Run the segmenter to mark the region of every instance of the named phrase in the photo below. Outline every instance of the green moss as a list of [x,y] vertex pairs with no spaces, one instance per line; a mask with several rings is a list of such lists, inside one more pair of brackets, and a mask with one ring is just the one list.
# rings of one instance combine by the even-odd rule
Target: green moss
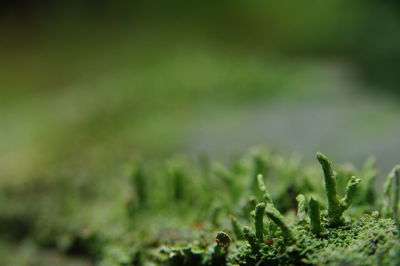
[[241,227],[239,223],[236,218],[237,217],[231,216],[231,222],[233,231],[235,234],[237,240],[244,240],[245,238],[241,229]]
[[321,231],[321,223],[320,218],[321,220],[320,213],[320,209],[318,201],[313,197],[311,197],[309,201],[309,206],[310,226],[310,231],[316,235],[320,235]]
[[323,169],[325,181],[325,185],[326,193],[328,201],[328,208],[329,226],[337,226],[343,223],[342,215],[345,210],[348,209],[355,195],[358,185],[361,180],[353,176],[350,179],[346,187],[346,193],[345,197],[338,201],[336,189],[336,180],[334,172],[331,163],[327,157],[321,153],[317,153],[317,158],[321,165]]
[[[372,198],[366,195],[377,175],[375,164],[368,162],[361,171],[338,168],[334,171],[331,163],[327,157],[321,154],[316,155],[324,173],[324,179],[319,175],[317,169],[302,166],[300,162],[288,163],[290,170],[284,171],[286,161],[280,156],[266,155],[257,149],[257,156],[244,156],[233,162],[231,167],[217,163],[212,171],[205,171],[181,159],[162,165],[157,163],[135,164],[133,173],[127,178],[119,178],[120,186],[108,191],[112,180],[107,180],[100,184],[90,181],[77,191],[74,179],[67,179],[59,183],[51,182],[52,194],[48,194],[48,187],[33,184],[17,187],[3,188],[0,215],[0,222],[3,227],[10,221],[24,220],[23,227],[29,224],[29,231],[21,231],[17,223],[8,234],[9,239],[25,239],[37,246],[66,254],[80,254],[102,265],[305,265],[399,265],[400,245],[398,224],[399,184],[399,167],[395,168],[390,174],[381,197],[377,194]],[[255,175],[259,186],[249,187],[249,183],[254,185]],[[363,183],[353,175],[363,176]],[[340,200],[337,191],[345,194]],[[257,172],[262,170],[266,178]],[[79,190],[91,192],[81,194]],[[369,176],[366,180],[362,174]],[[24,200],[29,196],[30,202]]]
[[296,197],[297,203],[298,201],[297,214],[297,221],[301,223],[306,222],[306,213],[307,209],[306,200],[305,196],[301,194],[300,194]]
[[265,214],[265,210],[266,206],[265,203],[260,203],[256,205],[255,212],[255,229],[257,240],[262,243],[264,240],[264,225],[263,218]]
[[260,173],[257,177],[258,183],[258,185],[263,194],[263,200],[267,203],[273,204],[273,201],[271,196],[268,190],[267,189],[263,179],[263,177]]
[[[327,157],[319,153],[317,157],[324,171],[325,191],[328,201],[328,209],[321,213],[319,203],[315,196],[316,190],[307,203],[304,195],[297,195],[297,216],[294,220],[288,213],[285,217],[272,204],[273,200],[266,188],[262,175],[258,176],[259,189],[262,193],[262,202],[256,205],[253,213],[255,228],[255,232],[246,226],[242,229],[246,242],[237,242],[238,249],[231,251],[228,262],[235,265],[318,265],[322,264],[333,265],[396,265],[400,260],[396,257],[399,253],[399,233],[395,223],[397,219],[387,218],[381,218],[376,210],[371,214],[362,214],[361,205],[371,203],[370,198],[362,194],[362,199],[358,198],[356,193],[361,180],[353,176],[348,179],[344,197],[339,201],[336,190],[335,173],[330,162]],[[393,171],[387,182],[384,200],[390,205],[390,212],[393,217],[397,217],[398,195],[398,182],[394,186],[397,171]],[[344,211],[350,207],[354,199],[357,199],[359,207],[352,211],[360,214],[352,218],[343,216]],[[242,239],[242,234],[237,233],[239,225],[235,218],[231,218],[233,230],[236,234],[238,239]],[[366,188],[360,188],[366,191],[370,190],[372,176],[369,180]],[[267,224],[263,220],[264,212],[268,218]],[[266,233],[264,224],[269,226]],[[273,223],[276,227],[270,227]]]

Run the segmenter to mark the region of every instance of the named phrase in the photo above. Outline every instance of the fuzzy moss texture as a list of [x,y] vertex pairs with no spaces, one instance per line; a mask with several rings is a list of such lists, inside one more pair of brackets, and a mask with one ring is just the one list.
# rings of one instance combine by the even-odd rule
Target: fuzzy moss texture
[[[22,237],[34,242],[38,246],[55,249],[68,254],[78,253],[91,259],[96,265],[400,265],[399,209],[400,166],[395,167],[388,177],[382,193],[376,193],[374,181],[378,176],[374,159],[368,159],[361,171],[351,167],[333,166],[329,159],[321,153],[316,154],[321,168],[315,166],[304,167],[297,158],[284,159],[256,148],[248,154],[233,161],[229,167],[219,163],[213,163],[203,156],[200,161],[200,167],[195,167],[185,159],[175,159],[163,165],[136,163],[128,180],[120,180],[120,194],[124,194],[124,200],[104,198],[109,203],[99,207],[99,198],[112,180],[105,181],[101,190],[92,192],[91,200],[85,199],[80,201],[89,209],[98,209],[95,213],[89,211],[88,217],[82,215],[83,205],[79,205],[73,195],[63,205],[68,204],[69,208],[62,213],[49,202],[31,211],[28,218],[25,211],[0,212],[0,222],[25,219],[30,228]],[[11,194],[15,199],[22,193],[29,193],[29,187],[20,191],[16,189]],[[64,196],[71,194],[66,184],[62,184]],[[11,233],[9,237],[22,238]]]

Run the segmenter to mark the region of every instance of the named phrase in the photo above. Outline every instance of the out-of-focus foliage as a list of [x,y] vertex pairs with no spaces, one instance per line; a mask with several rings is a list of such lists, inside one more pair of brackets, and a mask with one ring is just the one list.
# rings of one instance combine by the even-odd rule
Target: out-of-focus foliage
[[[71,34],[68,29],[75,31],[91,25],[105,33],[119,31],[128,35],[134,30],[145,30],[149,28],[156,28],[166,31],[178,32],[182,35],[204,36],[208,39],[217,40],[235,47],[259,53],[267,50],[285,54],[340,57],[358,64],[368,82],[376,81],[380,88],[396,89],[397,65],[400,55],[400,38],[398,32],[400,21],[399,15],[400,7],[396,1],[380,1],[342,0],[312,1],[305,3],[289,1],[192,1],[117,1],[104,0],[102,1],[60,1],[52,2],[10,1],[0,6],[3,24],[3,28],[8,29],[10,23],[14,23],[20,27],[29,29],[42,28],[67,30],[67,34]],[[7,34],[14,35],[14,28]],[[96,29],[90,28],[89,33]]]

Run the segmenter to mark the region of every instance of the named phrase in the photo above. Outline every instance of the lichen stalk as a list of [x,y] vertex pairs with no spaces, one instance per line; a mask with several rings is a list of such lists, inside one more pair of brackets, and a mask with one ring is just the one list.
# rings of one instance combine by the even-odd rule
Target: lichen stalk
[[268,205],[266,209],[266,213],[269,218],[281,229],[284,240],[284,242],[288,245],[295,243],[295,239],[291,230],[285,222],[283,217],[281,213],[271,205]]
[[237,217],[231,216],[230,219],[231,217],[231,222],[232,228],[235,234],[237,240],[244,240],[245,238],[241,229],[241,227],[239,223],[236,218]]
[[265,210],[266,206],[264,202],[257,204],[255,210],[255,230],[258,241],[262,243],[264,240],[264,228],[263,217],[265,213]]
[[306,208],[307,210],[306,200],[305,196],[301,194],[300,194],[296,197],[297,203],[298,201],[297,216],[297,221],[301,223],[306,221]]
[[340,201],[340,207],[342,212],[347,209],[348,209],[352,202],[355,196],[356,190],[357,192],[358,184],[360,183],[360,179],[359,179],[354,176],[352,176],[348,182],[347,186],[346,187],[346,192],[345,197],[341,200]]
[[243,229],[243,233],[245,238],[249,244],[253,252],[254,253],[258,253],[260,246],[258,242],[256,237],[249,227],[245,226]]
[[339,201],[337,197],[335,175],[331,163],[327,157],[321,153],[317,153],[317,158],[321,165],[323,170],[325,183],[326,193],[328,201],[328,222],[330,226],[335,227],[341,225],[343,222],[342,214],[349,207],[353,200],[359,184],[361,180],[353,176],[350,179],[346,187],[346,192],[345,196]]
[[269,192],[266,187],[265,183],[264,182],[263,175],[259,174],[257,177],[258,185],[260,190],[262,191],[263,195],[263,199],[266,203],[271,204],[273,205],[273,201],[271,196]]
[[393,185],[393,180],[394,178],[393,171],[391,171],[388,176],[384,184],[384,190],[382,204],[382,210],[381,210],[384,217],[390,217],[392,216],[391,201],[392,196],[391,193]]
[[321,153],[317,153],[317,158],[321,165],[323,170],[325,182],[326,193],[328,201],[328,215],[330,224],[336,224],[340,223],[341,217],[339,203],[337,198],[336,189],[336,182],[334,174],[331,163],[327,157]]
[[311,232],[317,235],[319,235],[321,231],[320,211],[320,209],[318,201],[312,196],[309,201],[309,208],[310,226]]

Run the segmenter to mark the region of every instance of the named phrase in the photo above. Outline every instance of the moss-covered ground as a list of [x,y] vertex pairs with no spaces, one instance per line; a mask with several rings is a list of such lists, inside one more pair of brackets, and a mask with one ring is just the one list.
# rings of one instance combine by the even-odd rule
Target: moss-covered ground
[[164,163],[139,161],[132,163],[126,176],[111,177],[96,183],[78,178],[66,178],[33,180],[23,185],[2,187],[0,220],[2,236],[26,249],[19,257],[3,256],[4,263],[10,265],[27,262],[36,265],[29,257],[36,252],[47,252],[75,258],[75,264],[122,265],[339,265],[399,265],[400,245],[398,226],[399,168],[395,168],[390,174],[382,191],[375,189],[374,181],[377,177],[376,162],[372,159],[367,160],[364,167],[360,170],[347,166],[333,165],[322,153],[317,156],[323,170],[316,164],[306,167],[297,157],[286,158],[257,149],[252,149],[249,153],[225,164],[210,161],[204,156],[195,161],[183,158],[175,158]]

